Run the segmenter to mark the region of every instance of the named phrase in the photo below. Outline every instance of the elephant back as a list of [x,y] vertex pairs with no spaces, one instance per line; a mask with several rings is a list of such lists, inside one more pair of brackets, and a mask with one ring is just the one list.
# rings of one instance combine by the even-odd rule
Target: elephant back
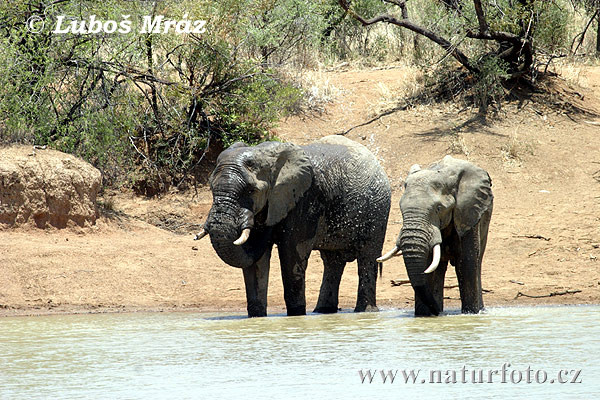
[[328,231],[326,235],[332,239],[355,240],[359,238],[372,238],[374,230],[385,230],[391,202],[391,190],[388,178],[377,159],[366,147],[343,136],[334,135],[327,136],[312,144],[303,147],[313,164],[315,172],[315,184],[322,195],[325,199],[325,203],[331,205],[326,212]]

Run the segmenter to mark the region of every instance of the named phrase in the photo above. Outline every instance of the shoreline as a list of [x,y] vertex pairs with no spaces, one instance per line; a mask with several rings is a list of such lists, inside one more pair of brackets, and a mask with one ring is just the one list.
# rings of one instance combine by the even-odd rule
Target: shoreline
[[[152,307],[124,306],[58,306],[46,308],[26,308],[3,306],[0,310],[0,319],[14,317],[33,317],[79,315],[122,314],[136,314],[140,313],[157,314],[185,313],[190,314],[216,314],[223,313],[228,315],[235,314],[245,317],[246,311],[245,307],[224,306],[220,307],[174,306]],[[591,306],[600,306],[600,302],[588,301],[539,301],[553,298],[545,298],[543,299],[531,299],[525,302],[517,303],[512,301],[494,302],[487,303],[484,310],[499,308],[546,307],[568,307]],[[285,316],[286,311],[284,306],[273,306],[268,309],[268,317]],[[450,311],[450,315],[460,314],[460,305],[457,301],[446,305],[443,316]],[[412,307],[392,306],[379,306],[379,312],[400,311],[412,311]],[[353,308],[342,308],[337,313],[353,313]],[[307,311],[307,315],[328,315]]]

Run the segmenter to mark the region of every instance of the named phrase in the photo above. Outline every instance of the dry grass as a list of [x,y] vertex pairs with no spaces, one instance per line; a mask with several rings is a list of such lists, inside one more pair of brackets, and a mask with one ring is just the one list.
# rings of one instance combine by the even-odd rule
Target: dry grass
[[468,157],[471,151],[467,145],[462,134],[458,133],[455,135],[453,135],[450,141],[448,151],[452,154],[457,154],[464,155]]
[[557,74],[568,82],[585,88],[589,88],[589,83],[585,75],[585,66],[580,64],[574,64],[571,62],[565,62],[555,66],[554,70]]
[[282,71],[285,77],[295,83],[293,84],[303,90],[303,96],[301,102],[298,106],[300,112],[315,112],[320,113],[324,112],[325,105],[335,100],[342,95],[342,90],[331,83],[325,72],[321,68],[314,70],[288,70]]
[[377,83],[377,88],[379,93],[379,97],[378,101],[369,105],[368,113],[369,117],[375,117],[404,104],[409,99],[414,97],[423,89],[424,81],[424,75],[422,70],[414,66],[404,66],[405,77],[398,84],[393,86],[380,82]]
[[518,133],[515,131],[510,137],[509,141],[503,145],[500,148],[503,161],[507,164],[512,165],[519,164],[526,155],[534,155],[534,147],[532,143],[519,138]]

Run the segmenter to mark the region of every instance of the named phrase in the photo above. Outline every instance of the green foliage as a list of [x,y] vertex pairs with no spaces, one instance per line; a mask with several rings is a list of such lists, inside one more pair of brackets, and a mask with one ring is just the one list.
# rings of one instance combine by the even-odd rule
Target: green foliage
[[[326,26],[323,32],[322,43],[323,56],[337,59],[348,60],[359,59],[367,62],[370,57],[381,61],[386,60],[393,50],[395,38],[391,30],[384,29],[380,26],[372,26],[364,27],[352,17],[344,13],[336,0],[324,1],[324,5],[321,9],[324,17]],[[352,2],[354,10],[363,15],[373,16],[386,11],[386,6],[381,0],[356,0]]]
[[538,48],[550,53],[558,53],[568,51],[570,43],[569,33],[570,17],[569,13],[556,1],[538,1],[536,12],[536,31],[534,35],[534,39]]
[[503,84],[506,80],[508,76],[507,72],[509,67],[506,62],[495,56],[486,56],[478,64],[479,72],[477,75],[475,83],[472,89],[473,95],[473,101],[482,113],[486,113],[491,103],[499,106],[504,95],[504,89]]

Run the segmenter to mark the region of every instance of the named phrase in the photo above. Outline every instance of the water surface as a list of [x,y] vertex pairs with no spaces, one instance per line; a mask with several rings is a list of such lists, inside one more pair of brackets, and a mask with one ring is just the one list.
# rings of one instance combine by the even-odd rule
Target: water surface
[[493,308],[480,315],[461,315],[456,313],[436,318],[414,318],[411,311],[385,311],[377,313],[346,313],[297,317],[275,316],[248,320],[243,315],[178,313],[78,315],[0,318],[0,399],[64,398],[73,399],[213,399],[251,397],[263,399],[372,398],[384,399],[441,397],[466,399],[519,397],[524,398],[595,398],[600,392],[600,305],[559,307]]

